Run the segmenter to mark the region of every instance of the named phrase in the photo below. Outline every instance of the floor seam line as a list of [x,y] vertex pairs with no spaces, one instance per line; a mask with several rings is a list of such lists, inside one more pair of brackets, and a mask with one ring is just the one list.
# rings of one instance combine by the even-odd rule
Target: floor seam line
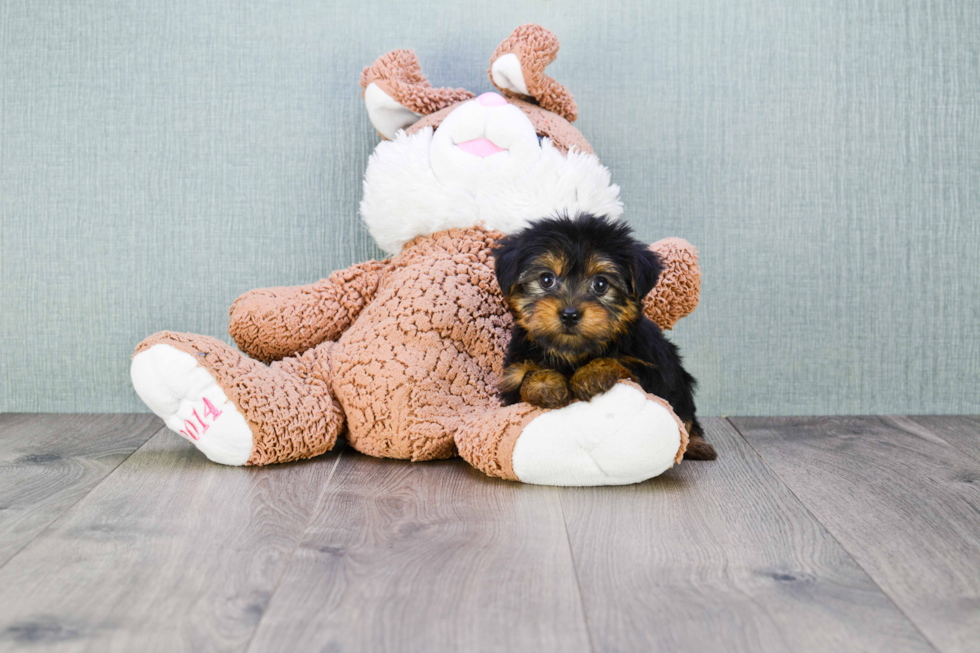
[[67,515],[81,502],[118,470],[118,468],[149,443],[153,439],[168,427],[163,426],[154,432],[138,447],[125,457],[116,465],[101,479],[97,482],[86,492],[47,524],[33,537],[20,548],[4,562],[0,566],[1,570],[28,547],[43,535],[49,531],[51,527]]
[[573,575],[578,592],[580,609],[582,610],[582,617],[588,639],[589,649],[593,653],[597,650],[593,638],[592,629],[589,623],[588,615],[584,601],[584,596],[580,580],[578,576],[578,570],[573,549],[571,544],[567,521],[564,509],[562,497],[562,487],[557,487],[556,491],[559,501],[559,506],[562,519],[563,528],[566,536],[566,541],[572,566]]
[[[915,416],[903,415],[882,415],[877,417],[886,427],[898,430],[911,436],[922,439],[921,436],[898,424],[888,422],[885,418],[902,418],[913,421],[913,423],[927,431],[951,449],[961,455],[969,458],[980,465],[980,457],[977,452],[962,448],[957,442],[951,441],[942,435],[942,432],[934,427],[926,426],[914,421]],[[935,416],[927,415],[922,417],[936,417],[957,419],[968,418],[972,416],[956,415],[939,415]]]
[[329,488],[343,455],[343,450],[338,452],[337,458],[324,485],[321,493],[312,509],[304,527],[287,559],[279,578],[269,595],[269,599],[248,640],[241,650],[245,653],[250,649],[261,625],[267,614],[270,606],[275,596],[278,591],[296,553],[301,546],[312,522]]
[[769,463],[741,431],[733,421],[731,417],[723,417],[758,457],[761,461],[800,504],[807,513],[837,544],[878,589],[923,638],[926,643],[937,653],[942,653],[942,649],[922,630],[917,622],[910,617],[889,592],[885,590],[866,568],[857,560],[853,554],[838,538],[833,532],[810,508],[797,494]]

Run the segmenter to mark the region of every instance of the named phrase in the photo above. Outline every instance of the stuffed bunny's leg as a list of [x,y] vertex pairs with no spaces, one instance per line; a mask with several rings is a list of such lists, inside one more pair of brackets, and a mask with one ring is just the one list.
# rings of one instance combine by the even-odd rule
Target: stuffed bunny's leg
[[169,428],[191,442],[212,461],[228,465],[260,465],[313,457],[331,449],[344,426],[343,410],[329,392],[331,342],[323,343],[295,357],[285,358],[268,366],[245,356],[220,340],[200,335],[161,332],[146,339],[138,346],[131,365],[131,378],[136,391],[149,408],[162,419]]

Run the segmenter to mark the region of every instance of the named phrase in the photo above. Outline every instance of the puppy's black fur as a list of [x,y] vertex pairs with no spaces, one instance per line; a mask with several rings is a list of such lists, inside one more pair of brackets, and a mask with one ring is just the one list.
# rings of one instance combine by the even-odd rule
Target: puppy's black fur
[[632,378],[646,391],[667,400],[688,429],[691,439],[686,458],[715,459],[716,451],[704,440],[694,404],[695,379],[684,369],[676,346],[667,340],[659,328],[643,315],[642,300],[655,286],[663,268],[657,256],[633,237],[629,226],[600,217],[585,215],[573,219],[562,217],[540,220],[521,232],[502,239],[494,251],[497,280],[516,321],[507,355],[501,389],[505,405],[524,401],[544,407],[560,407],[575,399],[586,400],[611,388],[619,379]]

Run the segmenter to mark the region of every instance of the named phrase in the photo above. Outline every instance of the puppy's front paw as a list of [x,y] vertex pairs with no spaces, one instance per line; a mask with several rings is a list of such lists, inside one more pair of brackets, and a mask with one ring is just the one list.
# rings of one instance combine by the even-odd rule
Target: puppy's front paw
[[553,370],[544,369],[531,372],[525,375],[521,387],[521,397],[524,402],[536,406],[546,408],[559,408],[567,405],[571,399],[568,382],[564,375]]
[[619,361],[609,358],[600,358],[592,361],[577,370],[570,379],[570,387],[573,394],[578,400],[587,401],[597,395],[604,393],[611,389],[619,380],[631,378],[631,373]]

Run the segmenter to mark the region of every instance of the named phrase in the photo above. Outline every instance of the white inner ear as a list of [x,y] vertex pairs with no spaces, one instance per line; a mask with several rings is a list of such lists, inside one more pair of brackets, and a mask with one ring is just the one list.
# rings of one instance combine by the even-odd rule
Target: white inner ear
[[491,73],[493,82],[500,88],[524,95],[529,95],[522,71],[520,62],[515,53],[508,53],[496,59],[491,67]]
[[401,105],[373,82],[365,90],[364,98],[370,120],[377,131],[389,139],[393,139],[395,134],[399,130],[404,129],[418,121],[422,115],[414,112]]

